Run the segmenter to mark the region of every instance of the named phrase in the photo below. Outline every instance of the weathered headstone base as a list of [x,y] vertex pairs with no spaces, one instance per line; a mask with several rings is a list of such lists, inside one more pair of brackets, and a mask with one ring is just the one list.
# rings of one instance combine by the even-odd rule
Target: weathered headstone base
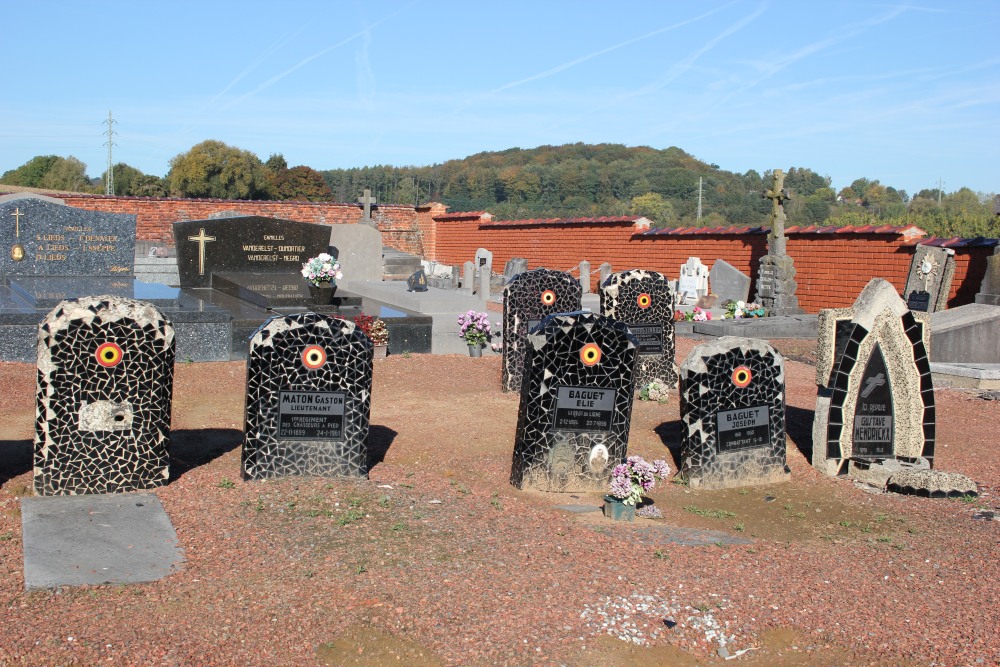
[[790,469],[782,463],[766,463],[761,461],[758,452],[751,451],[740,451],[717,455],[710,465],[690,468],[684,471],[685,478],[690,488],[695,489],[713,490],[784,482],[790,479]]
[[794,278],[796,272],[793,260],[789,255],[775,255],[769,254],[761,258],[756,302],[763,306],[769,316],[783,316],[800,314],[804,312],[799,306],[798,299],[796,295],[797,283]]
[[518,488],[550,492],[570,492],[607,491],[610,483],[610,477],[615,461],[624,460],[626,453],[624,446],[616,446],[608,439],[585,434],[551,433],[551,447],[541,449],[543,453],[533,460],[515,461],[515,468],[519,470],[521,476],[513,481]]
[[978,488],[974,481],[962,474],[928,470],[900,471],[889,478],[887,484],[887,490],[894,492],[934,498],[948,498],[970,496],[978,496]]
[[907,461],[896,459],[888,459],[880,461],[850,461],[848,465],[848,477],[877,488],[885,489],[890,478],[895,474],[907,471],[917,471],[930,470],[931,466],[928,460],[922,457],[911,461]]

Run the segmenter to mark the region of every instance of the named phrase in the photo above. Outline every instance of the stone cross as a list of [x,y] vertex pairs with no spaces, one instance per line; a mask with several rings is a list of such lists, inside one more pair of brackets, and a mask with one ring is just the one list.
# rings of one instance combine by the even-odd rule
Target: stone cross
[[364,210],[362,221],[366,224],[373,225],[373,222],[371,216],[371,205],[377,203],[376,197],[371,196],[371,190],[366,188],[363,197],[358,199],[358,203],[363,204]]
[[188,240],[199,244],[198,258],[199,260],[199,275],[204,275],[205,249],[206,242],[212,242],[216,240],[216,236],[206,236],[204,228],[200,228],[199,234],[194,236],[189,236]]
[[[784,182],[785,176],[781,168],[773,171],[773,186],[763,193],[763,197],[772,200],[771,230],[768,236],[769,246],[769,254],[785,254],[784,233],[784,225],[787,220],[783,205],[786,200],[791,199],[791,195],[784,189]],[[776,249],[771,244],[779,246]]]

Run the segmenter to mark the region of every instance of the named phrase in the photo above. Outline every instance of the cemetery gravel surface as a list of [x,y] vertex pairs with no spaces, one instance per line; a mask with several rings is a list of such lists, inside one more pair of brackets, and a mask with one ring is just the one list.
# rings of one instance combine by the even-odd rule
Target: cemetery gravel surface
[[[600,505],[600,494],[548,494],[517,491],[508,482],[519,397],[500,393],[500,357],[394,356],[375,364],[370,444],[373,467],[368,481],[313,479],[243,482],[239,463],[245,369],[242,363],[177,364],[174,392],[171,482],[156,490],[178,534],[186,559],[181,570],[157,582],[130,586],[104,585],[24,592],[19,498],[30,493],[35,371],[30,364],[0,363],[0,664],[23,665],[549,665],[1000,665],[999,522],[972,518],[997,507],[999,402],[984,401],[971,391],[938,390],[938,468],[967,474],[980,484],[981,497],[963,502],[871,493],[846,480],[820,477],[808,464],[815,393],[814,342],[775,341],[791,360],[787,364],[788,459],[793,479],[780,485],[710,492],[668,482],[651,494],[665,518],[613,525],[598,514],[557,510],[560,505]],[[635,402],[629,451],[678,464],[679,418],[676,393],[666,405]],[[694,343],[678,339],[679,361]]]

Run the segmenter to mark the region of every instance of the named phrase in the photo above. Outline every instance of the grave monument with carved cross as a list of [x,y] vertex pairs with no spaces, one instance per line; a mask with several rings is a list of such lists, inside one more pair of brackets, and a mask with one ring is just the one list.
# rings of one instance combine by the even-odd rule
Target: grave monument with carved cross
[[781,316],[799,314],[803,312],[799,306],[796,291],[795,270],[793,261],[786,251],[787,238],[784,234],[785,219],[784,202],[792,197],[784,188],[784,172],[778,168],[773,174],[773,186],[764,192],[763,197],[772,200],[771,229],[768,235],[768,253],[761,259],[755,301],[763,306],[769,316]]
[[378,227],[371,216],[371,209],[372,205],[377,203],[376,198],[371,195],[371,190],[366,188],[362,197],[358,199],[358,203],[363,204],[363,216],[360,222],[373,227]]

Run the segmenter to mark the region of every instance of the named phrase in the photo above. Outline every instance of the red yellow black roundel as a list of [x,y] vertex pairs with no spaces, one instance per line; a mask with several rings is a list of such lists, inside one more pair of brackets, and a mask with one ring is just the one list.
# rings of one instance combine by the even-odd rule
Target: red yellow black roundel
[[316,345],[310,345],[302,352],[302,361],[304,366],[311,370],[315,370],[323,366],[327,360],[327,354],[323,347]]
[[540,298],[543,305],[547,306],[551,306],[555,303],[557,298],[555,292],[552,290],[547,290],[542,293]]
[[752,379],[752,371],[746,366],[739,366],[733,371],[732,378],[732,383],[738,387],[743,388],[749,385]]
[[122,348],[117,344],[113,342],[105,342],[98,347],[95,355],[98,362],[101,366],[108,368],[114,367],[121,363],[123,356]]
[[590,343],[583,347],[580,352],[580,358],[582,363],[586,366],[594,366],[600,362],[602,354],[600,347],[596,344]]
[[637,296],[636,302],[638,306],[642,309],[646,309],[651,306],[652,300],[648,293],[642,293]]

